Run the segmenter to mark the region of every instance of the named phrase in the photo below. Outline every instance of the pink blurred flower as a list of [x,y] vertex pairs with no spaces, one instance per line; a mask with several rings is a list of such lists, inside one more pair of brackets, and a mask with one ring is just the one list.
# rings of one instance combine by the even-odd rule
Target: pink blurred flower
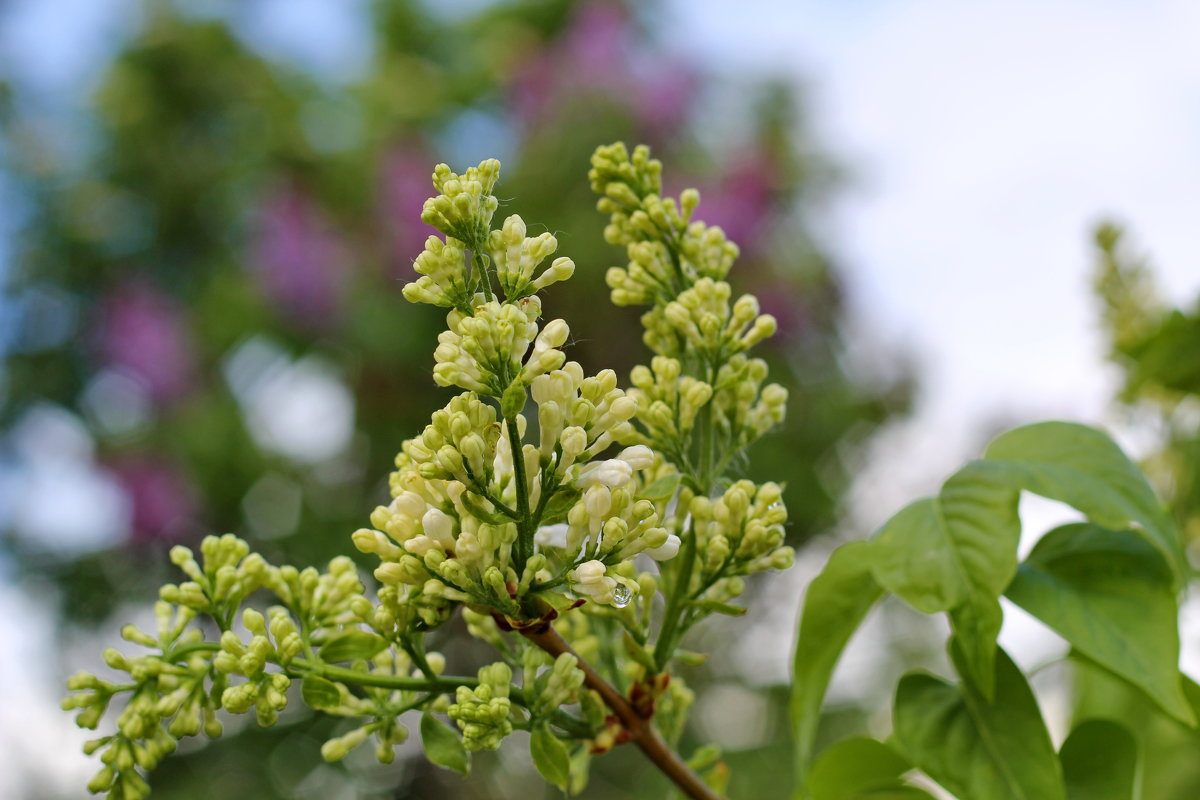
[[533,54],[516,68],[511,88],[510,103],[518,118],[528,125],[536,125],[582,97],[601,97],[627,109],[646,136],[661,137],[669,135],[682,121],[693,97],[696,82],[693,73],[680,63],[674,63],[651,51],[639,50],[626,8],[622,3],[603,0],[579,3],[561,38]]
[[771,165],[766,157],[757,153],[751,153],[734,161],[729,169],[715,181],[701,190],[702,201],[696,216],[709,224],[720,226],[729,238],[748,254],[765,245],[760,236],[776,221],[777,215],[775,200],[776,188]]
[[156,455],[142,455],[125,458],[109,466],[129,499],[132,512],[132,542],[147,543],[151,541],[176,541],[188,534],[195,525],[198,509],[196,488],[171,461]]
[[334,322],[340,309],[339,285],[344,269],[344,250],[318,206],[302,188],[294,184],[288,184],[274,191],[267,199],[253,250],[251,269],[258,281],[261,291],[287,316],[300,325],[321,327]]
[[759,298],[762,312],[774,315],[779,326],[776,335],[766,341],[765,346],[781,347],[801,339],[808,333],[812,318],[807,302],[796,285],[775,277],[767,277],[765,281],[758,282],[753,288],[754,295]]
[[560,49],[569,55],[572,65],[580,72],[598,77],[607,73],[620,72],[624,66],[623,50],[627,35],[627,16],[625,10],[617,3],[594,0],[579,5],[577,10],[563,37]]
[[697,74],[684,63],[669,63],[656,66],[654,70],[637,83],[638,94],[635,100],[637,117],[649,133],[665,136],[678,128],[685,120],[687,112],[694,98],[698,83]]
[[382,165],[379,208],[382,228],[386,237],[387,259],[391,274],[408,280],[412,279],[411,263],[423,248],[425,239],[437,230],[421,221],[420,216],[425,200],[433,194],[431,178],[433,159],[421,146],[411,143],[402,143],[393,147],[385,157]]
[[165,404],[180,397],[188,391],[192,376],[192,349],[182,310],[172,298],[146,283],[130,282],[114,290],[103,300],[99,323],[99,349],[102,360],[140,380],[156,403]]

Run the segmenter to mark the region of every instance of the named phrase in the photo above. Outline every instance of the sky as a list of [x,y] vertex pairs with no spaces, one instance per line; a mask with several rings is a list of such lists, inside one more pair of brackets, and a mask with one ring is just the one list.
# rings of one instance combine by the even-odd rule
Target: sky
[[[849,279],[857,336],[910,352],[922,383],[915,415],[883,436],[855,491],[855,519],[862,536],[910,498],[934,490],[938,481],[981,446],[981,431],[989,425],[1057,417],[1093,422],[1115,422],[1109,402],[1118,375],[1105,363],[1096,302],[1090,297],[1089,229],[1104,216],[1126,223],[1139,247],[1148,253],[1166,297],[1190,304],[1200,291],[1200,239],[1196,235],[1200,129],[1200,4],[1183,0],[978,0],[860,0],[850,3],[788,1],[667,0],[665,44],[703,59],[716,75],[743,69],[797,76],[809,87],[807,115],[819,145],[846,169],[848,178],[817,231]],[[16,0],[17,12],[0,34],[0,58],[51,91],[85,86],[112,47],[107,36],[129,24],[127,0]],[[246,34],[283,58],[314,59],[331,75],[349,74],[356,65],[354,21],[337,12],[337,0],[270,0],[245,21]],[[10,694],[35,730],[18,749],[0,733],[0,794],[21,789],[3,784],[16,760],[46,750],[34,741],[72,735],[65,714],[41,720],[36,699],[59,689],[47,683]],[[0,675],[11,676],[53,643],[30,641],[29,628],[0,619],[0,637],[19,643],[0,658]],[[89,765],[72,762],[58,773],[64,785],[75,785]],[[1029,513],[1050,522],[1061,509],[1035,505]],[[29,602],[14,595],[0,583],[5,609]],[[1035,636],[1015,614],[1016,635]],[[319,49],[311,48],[314,29],[326,34]],[[1200,652],[1185,658],[1200,665]]]
[[[671,24],[663,27],[672,44],[716,65],[798,75],[809,87],[808,114],[820,147],[847,168],[850,177],[824,224],[824,239],[850,278],[857,330],[880,341],[906,346],[916,357],[922,387],[914,421],[889,435],[881,463],[888,479],[869,477],[862,489],[900,498],[931,490],[936,480],[980,448],[980,430],[991,424],[1053,417],[1113,423],[1109,403],[1118,375],[1105,363],[1096,303],[1091,296],[1089,232],[1098,220],[1112,218],[1128,227],[1137,246],[1148,253],[1166,297],[1190,305],[1200,290],[1200,240],[1195,235],[1196,187],[1200,185],[1200,49],[1195,47],[1200,5],[1182,0],[1020,0],[963,3],[952,0],[862,0],[852,3],[673,0]],[[899,481],[893,468],[898,450],[923,454]],[[880,515],[895,504],[870,504]]]

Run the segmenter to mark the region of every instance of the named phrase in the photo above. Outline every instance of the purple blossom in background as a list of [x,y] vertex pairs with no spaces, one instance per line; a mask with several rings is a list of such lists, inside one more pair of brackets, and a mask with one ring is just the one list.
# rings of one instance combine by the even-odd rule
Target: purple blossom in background
[[578,72],[598,78],[608,73],[620,73],[624,64],[623,53],[627,24],[626,12],[617,3],[594,1],[581,4],[562,39],[559,50],[569,55],[572,65]]
[[182,539],[196,524],[198,505],[196,489],[175,464],[162,457],[153,455],[143,455],[123,458],[109,467],[129,499],[131,508],[132,541],[137,545],[155,541],[176,541]]
[[339,286],[344,267],[344,250],[317,205],[301,187],[289,183],[271,193],[266,202],[253,251],[251,268],[264,295],[290,320],[302,326],[324,327],[336,321],[340,308]]
[[581,95],[601,95],[624,106],[640,125],[643,135],[653,138],[668,136],[682,122],[693,98],[697,82],[693,73],[682,64],[655,57],[648,60],[632,48],[628,12],[619,3],[595,1],[579,4],[563,36],[554,44],[532,55],[516,69],[511,89],[510,104],[519,119],[532,125],[557,113],[564,104],[578,100]]
[[112,291],[102,302],[99,324],[99,353],[101,360],[141,381],[153,400],[161,406],[186,394],[190,387],[192,375],[192,349],[182,310],[168,295],[146,284],[130,282]]
[[380,202],[380,226],[387,238],[386,247],[387,263],[390,275],[411,281],[413,260],[421,251],[428,236],[436,233],[436,229],[419,220],[425,200],[432,194],[431,173],[432,157],[420,146],[410,143],[403,143],[392,148],[384,158],[381,173]]
[[772,165],[763,154],[749,153],[734,161],[729,169],[714,182],[701,189],[702,202],[697,216],[711,225],[720,226],[731,240],[737,243],[747,254],[751,254],[753,247],[764,239],[763,232],[776,221],[775,190]]
[[678,62],[657,65],[636,84],[638,93],[635,99],[636,113],[647,134],[665,137],[682,125],[695,94],[699,82],[696,73],[685,64]]
[[766,347],[784,347],[804,337],[808,331],[812,319],[807,301],[795,284],[774,276],[766,276],[764,280],[755,283],[754,294],[760,299],[761,311],[773,315],[778,323],[777,335],[763,342]]

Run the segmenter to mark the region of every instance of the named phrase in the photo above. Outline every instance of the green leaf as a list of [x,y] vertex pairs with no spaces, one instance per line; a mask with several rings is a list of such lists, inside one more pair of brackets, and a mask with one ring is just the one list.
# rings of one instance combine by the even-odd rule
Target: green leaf
[[800,622],[794,661],[791,712],[797,746],[797,775],[802,786],[811,759],[824,696],[836,664],[844,648],[869,611],[883,595],[872,574],[869,556],[871,544],[860,541],[843,545],[834,551],[822,572],[812,581],[807,590]]
[[352,630],[341,634],[331,639],[322,646],[319,651],[319,658],[328,663],[344,662],[362,659],[370,659],[387,647],[387,641],[378,635],[364,631]]
[[422,743],[427,757],[432,763],[466,775],[469,768],[468,754],[459,736],[454,730],[426,712],[422,717],[420,728]]
[[871,542],[872,571],[879,584],[925,614],[947,610],[965,653],[967,666],[977,685],[989,696],[993,677],[994,646],[1002,620],[998,599],[1016,572],[1020,525],[1017,509],[1019,494],[986,462],[973,461],[946,480],[937,497],[920,500],[901,510],[878,531]]
[[1177,587],[1188,568],[1180,540],[1171,517],[1165,512],[1143,474],[1107,435],[1096,429],[1074,423],[1046,422],[1018,428],[1001,435],[988,446],[984,457],[1008,473],[1011,484],[1041,496],[1067,503],[1082,512],[1093,522],[1110,529],[1135,528],[1157,547],[1171,566]]
[[[927,673],[907,673],[898,685],[893,714],[895,740],[911,762],[956,796],[973,800],[1066,800],[1061,768],[1034,697],[1022,674],[1002,650],[997,649],[994,700],[990,701],[966,679],[959,688]],[[952,641],[952,656],[963,673],[962,654]]]
[[680,485],[682,477],[678,472],[658,478],[638,491],[638,497],[653,500],[665,500],[671,498],[675,493]]
[[816,760],[809,775],[808,786],[813,800],[922,800],[930,797],[925,791],[902,784],[901,776],[912,768],[905,759],[888,746],[873,739],[856,737],[840,741],[823,751]]
[[331,681],[316,675],[309,674],[304,676],[301,687],[302,699],[309,707],[318,710],[324,710],[339,707],[342,703],[341,693],[337,685]]
[[531,757],[538,771],[547,781],[561,789],[566,789],[570,778],[570,758],[568,750],[564,743],[553,734],[545,724],[534,726],[530,741]]
[[1083,722],[1073,730],[1063,745],[1059,755],[1065,777],[1068,800],[1134,800],[1139,756],[1137,742],[1127,729],[1114,721],[1096,719]]
[[1165,711],[1186,724],[1195,725],[1197,720],[1185,698],[1178,669],[1179,649],[1176,596],[1171,588],[1172,570],[1155,547],[1130,531],[1115,531],[1085,522],[1057,528],[1039,540],[1005,594],[1014,602],[1067,639],[1079,652],[1146,692]]
[[581,495],[579,490],[564,486],[557,489],[548,501],[539,521],[538,525],[548,525],[565,521],[568,513],[578,500]]

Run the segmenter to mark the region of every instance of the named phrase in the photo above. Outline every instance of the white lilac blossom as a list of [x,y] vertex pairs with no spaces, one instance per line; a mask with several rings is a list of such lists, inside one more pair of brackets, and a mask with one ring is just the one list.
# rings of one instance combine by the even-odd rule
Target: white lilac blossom
[[[710,612],[730,613],[747,574],[791,565],[779,485],[728,479],[729,465],[785,414],[786,391],[766,381],[766,362],[745,354],[776,328],[750,294],[734,300],[726,279],[738,251],[720,230],[693,219],[700,195],[689,189],[676,200],[661,197],[661,165],[644,149],[599,148],[589,177],[610,220],[605,238],[626,247],[629,265],[607,273],[614,303],[648,305],[645,340],[656,353],[648,366],[635,367],[627,390],[611,369],[591,374],[569,356],[570,329],[563,319],[543,321],[541,291],[572,276],[575,263],[555,254],[559,242],[548,232],[531,237],[517,214],[493,231],[499,163],[491,159],[458,175],[440,164],[421,219],[438,229],[412,264],[419,277],[403,289],[406,299],[449,309],[434,351],[434,382],[458,390],[416,436],[402,443],[389,484],[390,496],[350,538],[357,551],[376,557],[370,589],[349,557],[336,557],[324,571],[272,565],[236,536],[207,537],[199,555],[179,546],[170,555],[187,580],[162,588],[154,634],[127,625],[122,635],[146,653],[105,652],[107,666],[129,677],[116,683],[83,673],[71,679],[64,708],[79,710],[78,724],[95,729],[115,696],[129,695],[113,730],[86,745],[103,762],[89,789],[122,800],[148,794],[145,776],[187,736],[222,734],[216,712],[253,713],[259,725],[271,725],[288,704],[292,684],[309,707],[349,720],[320,750],[332,762],[369,740],[385,764],[409,735],[400,715],[421,710],[421,735],[428,757],[443,766],[465,771],[470,751],[494,749],[518,726],[530,730],[537,764],[552,781],[634,735],[629,720],[656,717],[664,733],[677,735],[692,695],[672,669],[683,633]],[[426,635],[461,612],[468,634],[495,648],[498,659],[471,676],[446,674],[446,658],[425,648]],[[605,680],[630,686],[627,700]]]

